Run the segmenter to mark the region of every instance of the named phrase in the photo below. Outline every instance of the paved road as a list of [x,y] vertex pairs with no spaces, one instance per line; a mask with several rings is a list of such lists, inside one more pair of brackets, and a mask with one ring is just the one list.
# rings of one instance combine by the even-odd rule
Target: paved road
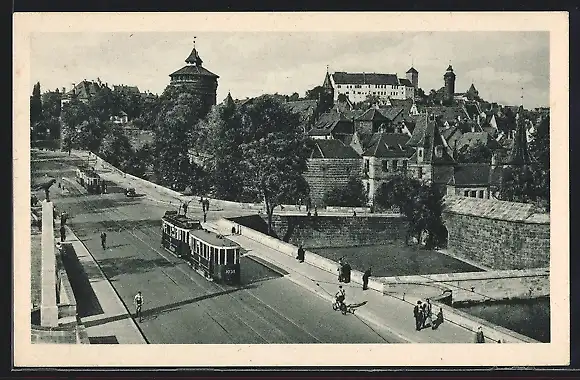
[[[72,217],[69,224],[93,255],[125,303],[131,305],[134,294],[140,289],[145,296],[144,321],[139,325],[150,343],[208,343],[249,344],[272,343],[391,343],[401,341],[386,329],[369,324],[352,315],[344,316],[332,310],[328,302],[285,278],[283,270],[276,272],[251,259],[251,251],[242,258],[242,287],[231,287],[208,282],[184,263],[161,248],[160,218],[166,210],[162,204],[145,198],[125,198],[120,187],[109,185],[109,195],[86,195],[81,187],[74,183],[74,172],[71,166],[75,161],[59,153],[33,152],[32,160],[41,159],[32,163],[33,172],[71,179],[65,184],[71,193],[54,199],[57,208],[68,212]],[[215,219],[229,214],[234,215],[239,209],[209,213],[209,219]],[[103,250],[100,245],[99,235],[102,230],[107,230],[108,249]],[[197,218],[202,218],[199,206],[191,204],[188,213]],[[61,156],[62,161],[48,160],[56,155]]]

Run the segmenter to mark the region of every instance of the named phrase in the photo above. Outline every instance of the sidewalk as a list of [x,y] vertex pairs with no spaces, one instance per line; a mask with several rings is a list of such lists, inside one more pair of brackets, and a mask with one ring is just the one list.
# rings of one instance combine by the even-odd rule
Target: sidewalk
[[305,263],[300,263],[294,258],[265,246],[245,236],[233,235],[213,222],[204,223],[204,227],[220,233],[239,244],[253,255],[273,264],[290,273],[284,277],[317,294],[329,302],[333,300],[339,284],[345,288],[347,297],[347,303],[353,305],[363,304],[354,311],[356,315],[372,323],[389,328],[394,333],[404,340],[411,343],[472,343],[474,339],[474,332],[447,321],[434,330],[427,328],[420,331],[415,331],[415,322],[413,316],[413,310],[415,299],[403,300],[386,295],[371,289],[362,291],[362,284],[352,281],[348,284],[338,282],[337,275]]
[[71,243],[81,265],[86,273],[91,275],[89,281],[101,307],[102,313],[81,318],[82,323],[86,328],[89,338],[94,341],[101,341],[105,343],[134,344],[145,344],[147,343],[129,312],[96,262],[84,245],[76,236],[70,228],[66,226],[67,236],[65,243]]

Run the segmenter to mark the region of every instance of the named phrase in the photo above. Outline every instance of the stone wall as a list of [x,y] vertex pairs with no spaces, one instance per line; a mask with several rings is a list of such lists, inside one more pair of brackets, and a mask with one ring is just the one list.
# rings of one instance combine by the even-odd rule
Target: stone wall
[[[283,215],[273,215],[273,229],[280,240],[296,245],[303,243],[305,248],[342,247],[383,244],[387,241],[392,241],[404,238],[407,230],[407,222],[400,216],[369,215],[361,216],[321,216],[315,217]],[[230,218],[235,222],[263,233],[267,233],[267,220],[264,214],[238,218]]]
[[537,268],[539,269],[497,271],[487,272],[454,273],[417,276],[408,276],[386,277],[380,278],[384,285],[384,291],[389,294],[398,293],[415,294],[426,294],[426,287],[434,287],[432,294],[443,293],[448,290],[452,295],[451,299],[453,305],[477,303],[487,301],[496,301],[530,299],[549,296],[550,292],[549,268]]
[[336,187],[341,187],[347,184],[348,180],[353,176],[360,178],[362,174],[362,159],[358,158],[348,159],[320,159],[309,159],[307,163],[308,166],[304,176],[310,187],[310,195],[313,205],[321,206],[324,194]]
[[444,212],[443,218],[449,234],[448,248],[456,257],[472,260],[494,269],[519,269],[548,267],[550,254],[550,223],[529,223],[521,221],[505,220],[461,214],[453,212]]

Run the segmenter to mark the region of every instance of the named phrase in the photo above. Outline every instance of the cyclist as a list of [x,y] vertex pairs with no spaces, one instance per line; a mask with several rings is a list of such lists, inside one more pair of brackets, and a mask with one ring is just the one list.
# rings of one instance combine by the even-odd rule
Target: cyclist
[[139,322],[142,322],[142,313],[143,297],[141,291],[138,291],[134,298],[134,301],[136,309],[136,318],[140,319],[139,320]]
[[335,299],[338,306],[339,304],[339,307],[343,307],[341,306],[344,305],[345,297],[345,291],[342,286],[343,285],[340,285],[338,290],[336,294],[335,295]]

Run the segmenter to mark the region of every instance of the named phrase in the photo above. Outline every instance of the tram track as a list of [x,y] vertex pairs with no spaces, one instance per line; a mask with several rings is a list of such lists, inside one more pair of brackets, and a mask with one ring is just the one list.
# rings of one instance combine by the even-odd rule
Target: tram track
[[[136,228],[129,229],[112,220],[115,225],[136,239],[149,249],[155,252],[187,277],[199,288],[200,288],[208,295],[215,293],[215,289],[211,289],[208,285],[212,284],[221,291],[227,291],[228,289],[216,283],[209,283],[204,279],[198,279],[189,275],[179,264],[172,261],[159,250],[148,243],[136,234]],[[245,311],[251,314],[255,318],[259,319],[273,331],[278,331],[278,338],[282,338],[289,343],[293,342],[293,339],[272,323],[256,312],[232,295],[226,294],[233,301]],[[240,290],[254,299],[259,303],[273,312],[279,317],[285,320],[312,338],[317,342],[322,343],[321,339],[306,330],[290,319],[283,315],[259,298],[250,292],[241,288]],[[273,342],[266,338],[247,323],[241,314],[234,312],[230,310],[230,317],[234,317],[258,336],[266,343],[279,343],[279,339]],[[173,283],[182,291],[186,294],[188,293],[173,277],[166,272],[163,268],[159,267],[159,270]],[[122,217],[128,217],[130,215],[119,210],[109,209],[105,212]],[[95,212],[98,208],[91,206],[89,201],[82,199],[81,201],[84,207]],[[161,234],[156,231],[150,230],[151,234],[140,231],[143,235],[148,236],[154,235],[161,238]],[[82,198],[87,197],[81,190],[75,188]],[[220,327],[231,336],[231,334],[220,323]],[[215,321],[215,318],[206,311],[207,316]],[[114,204],[112,199],[107,200]],[[136,252],[142,252],[138,248]],[[76,187],[81,185],[75,183]],[[102,222],[97,222],[102,225]]]

